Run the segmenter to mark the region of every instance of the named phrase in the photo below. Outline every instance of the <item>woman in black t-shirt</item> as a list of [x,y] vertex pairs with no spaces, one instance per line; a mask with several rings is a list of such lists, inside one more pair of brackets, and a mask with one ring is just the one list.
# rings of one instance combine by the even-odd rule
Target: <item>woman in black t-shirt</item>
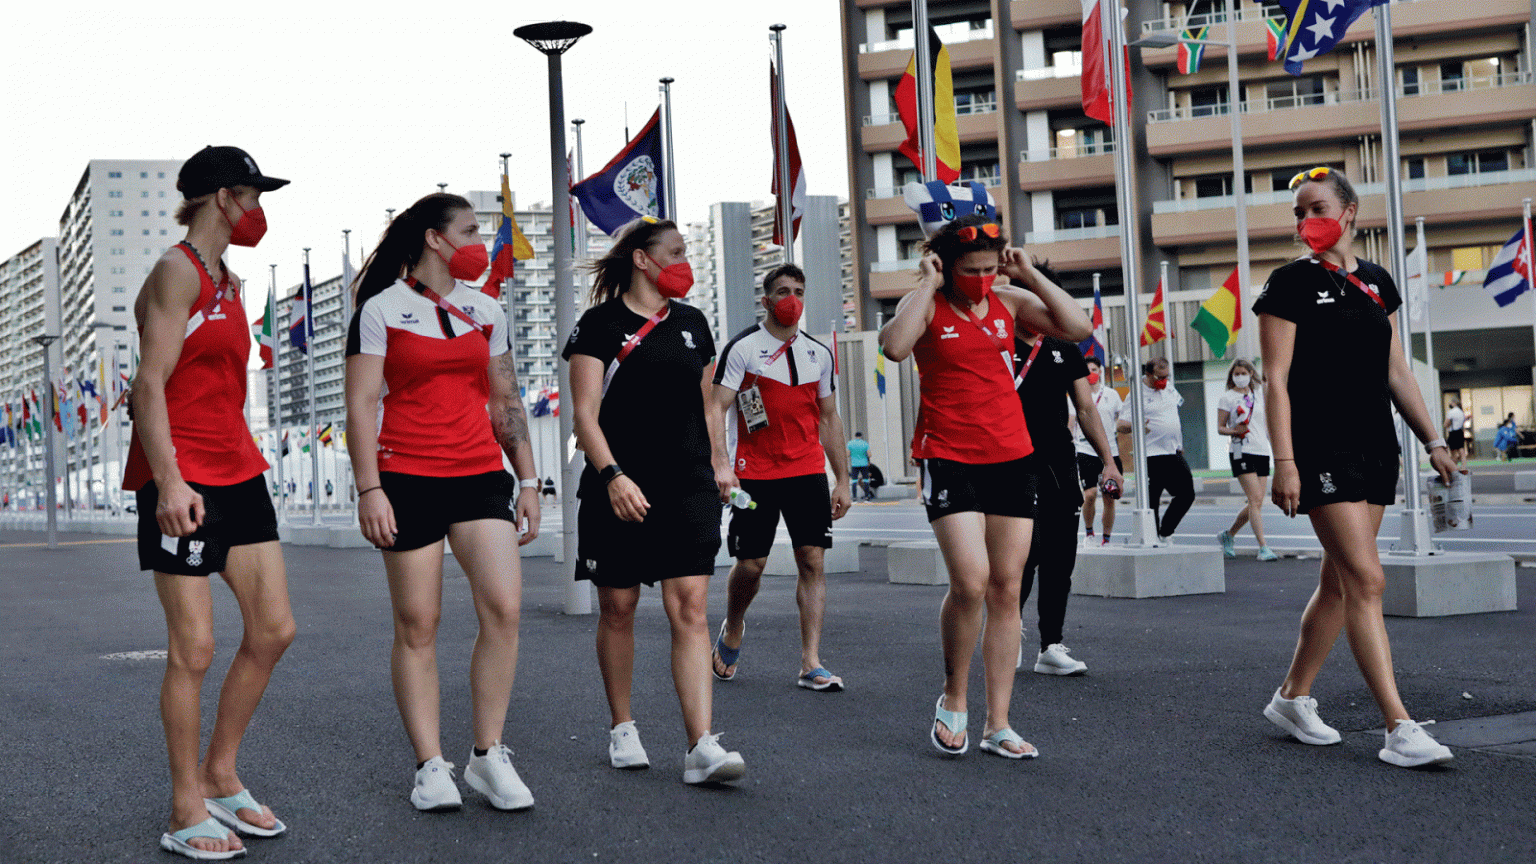
[[710,732],[712,706],[711,641],[706,622],[708,583],[719,547],[722,494],[715,481],[713,443],[724,439],[711,431],[704,407],[715,349],[707,320],[697,309],[677,302],[693,283],[684,241],[673,222],[644,217],[624,229],[612,249],[593,265],[592,303],[570,335],[563,357],[569,362],[576,436],[588,459],[579,486],[577,577],[597,585],[600,609],[596,649],[612,717],[610,763],[616,768],[643,768],[649,765],[630,711],[634,649],[634,618],[642,584],[661,582],[664,606],[671,625],[673,678],[682,710],[689,749],[684,766],[684,783],[729,782],[746,774],[740,754],[725,751]]
[[1357,663],[1385,719],[1387,734],[1379,759],[1407,768],[1449,761],[1452,754],[1411,719],[1398,694],[1381,606],[1385,582],[1376,542],[1386,505],[1395,502],[1398,464],[1392,405],[1425,445],[1434,468],[1448,484],[1455,466],[1429,415],[1403,351],[1393,314],[1402,302],[1391,277],[1378,265],[1356,258],[1351,244],[1359,200],[1348,180],[1337,171],[1322,166],[1297,175],[1292,182],[1298,231],[1313,253],[1274,271],[1253,308],[1259,319],[1269,430],[1276,464],[1271,498],[1288,515],[1307,513],[1324,550],[1320,581],[1303,615],[1300,636],[1288,674],[1263,713],[1276,724],[1306,744],[1338,744],[1341,735],[1318,718],[1310,689],[1341,629],[1345,630]]

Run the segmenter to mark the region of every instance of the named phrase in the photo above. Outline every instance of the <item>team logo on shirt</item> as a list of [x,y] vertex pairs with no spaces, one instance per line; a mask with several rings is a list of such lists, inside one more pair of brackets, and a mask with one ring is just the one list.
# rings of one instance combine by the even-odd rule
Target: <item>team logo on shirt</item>
[[687,348],[692,349],[697,349],[691,331],[683,330],[681,333]]
[[400,323],[404,325],[419,323],[419,320],[413,312],[401,312]]
[[1319,291],[1317,302],[1318,305],[1335,303],[1336,301],[1330,291]]
[[197,540],[193,540],[188,542],[188,551],[186,562],[189,566],[198,566],[202,564],[203,560],[202,555],[205,545],[205,541]]
[[1000,334],[1004,333],[1006,328],[1006,320],[999,318],[994,320],[993,324],[998,333]]
[[1055,363],[1060,364],[1064,363],[1064,360],[1062,356],[1060,351],[1053,349],[1053,358]]
[[1338,491],[1329,472],[1324,472],[1320,474],[1321,489],[1319,490],[1324,494],[1332,494]]
[[959,334],[955,332],[955,327],[949,326],[943,326],[944,333],[940,335],[940,339],[948,339],[959,338]]

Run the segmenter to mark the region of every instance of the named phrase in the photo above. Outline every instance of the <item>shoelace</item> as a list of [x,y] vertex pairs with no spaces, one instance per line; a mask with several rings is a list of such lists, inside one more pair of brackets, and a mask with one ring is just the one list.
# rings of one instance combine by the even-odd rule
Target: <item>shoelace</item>
[[487,753],[487,757],[509,763],[512,752],[507,746],[498,742],[490,748]]

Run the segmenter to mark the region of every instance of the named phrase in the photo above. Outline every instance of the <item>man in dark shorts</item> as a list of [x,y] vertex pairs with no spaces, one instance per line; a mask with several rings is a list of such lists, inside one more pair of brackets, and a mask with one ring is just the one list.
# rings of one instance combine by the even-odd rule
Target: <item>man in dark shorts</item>
[[[844,683],[821,664],[819,648],[825,601],[824,553],[832,546],[831,521],[842,517],[850,507],[849,467],[845,439],[834,396],[834,360],[828,347],[799,330],[806,279],[801,269],[789,263],[772,270],[764,280],[765,319],[738,334],[725,347],[716,368],[711,409],[717,412],[728,439],[724,453],[734,453],[734,463],[716,466],[717,481],[750,494],[753,508],[733,508],[726,547],[737,560],[729,575],[727,615],[714,645],[713,670],[719,681],[735,679],[748,608],[756,595],[782,512],[798,570],[796,598],[800,610],[802,655],[797,686],[818,691],[841,691]],[[829,494],[824,463],[830,462],[837,482]]]

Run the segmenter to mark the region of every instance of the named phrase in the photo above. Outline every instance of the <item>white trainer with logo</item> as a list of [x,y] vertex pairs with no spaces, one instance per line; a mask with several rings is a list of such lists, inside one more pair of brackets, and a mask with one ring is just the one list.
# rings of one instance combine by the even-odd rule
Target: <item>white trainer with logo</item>
[[1076,676],[1086,674],[1087,664],[1071,657],[1066,646],[1060,643],[1053,643],[1038,654],[1034,669],[1035,673],[1042,674],[1064,676]]
[[648,756],[640,741],[635,723],[631,720],[617,725],[611,730],[609,752],[611,766],[617,769],[632,770],[649,768]]
[[1451,750],[1438,742],[1417,722],[1410,720],[1399,720],[1396,727],[1385,735],[1385,745],[1378,755],[1381,760],[1400,767],[1420,767],[1445,763],[1454,759]]
[[534,804],[534,797],[520,778],[511,761],[511,750],[498,741],[489,748],[485,756],[477,756],[472,752],[465,771],[465,779],[469,786],[487,797],[492,806],[500,810],[521,810],[531,808]]
[[739,780],[746,775],[745,762],[738,752],[725,750],[718,742],[719,735],[706,732],[687,753],[684,764],[683,781],[688,784],[717,783],[727,783]]
[[1341,741],[1341,735],[1334,729],[1321,721],[1316,711],[1317,701],[1309,695],[1286,700],[1282,695],[1281,689],[1277,689],[1270,703],[1263,711],[1265,717],[1303,743],[1320,746],[1336,744]]
[[462,804],[462,798],[453,778],[452,772],[454,765],[443,760],[441,756],[435,756],[430,759],[416,771],[413,789],[410,795],[411,803],[419,810],[428,811],[458,809]]

